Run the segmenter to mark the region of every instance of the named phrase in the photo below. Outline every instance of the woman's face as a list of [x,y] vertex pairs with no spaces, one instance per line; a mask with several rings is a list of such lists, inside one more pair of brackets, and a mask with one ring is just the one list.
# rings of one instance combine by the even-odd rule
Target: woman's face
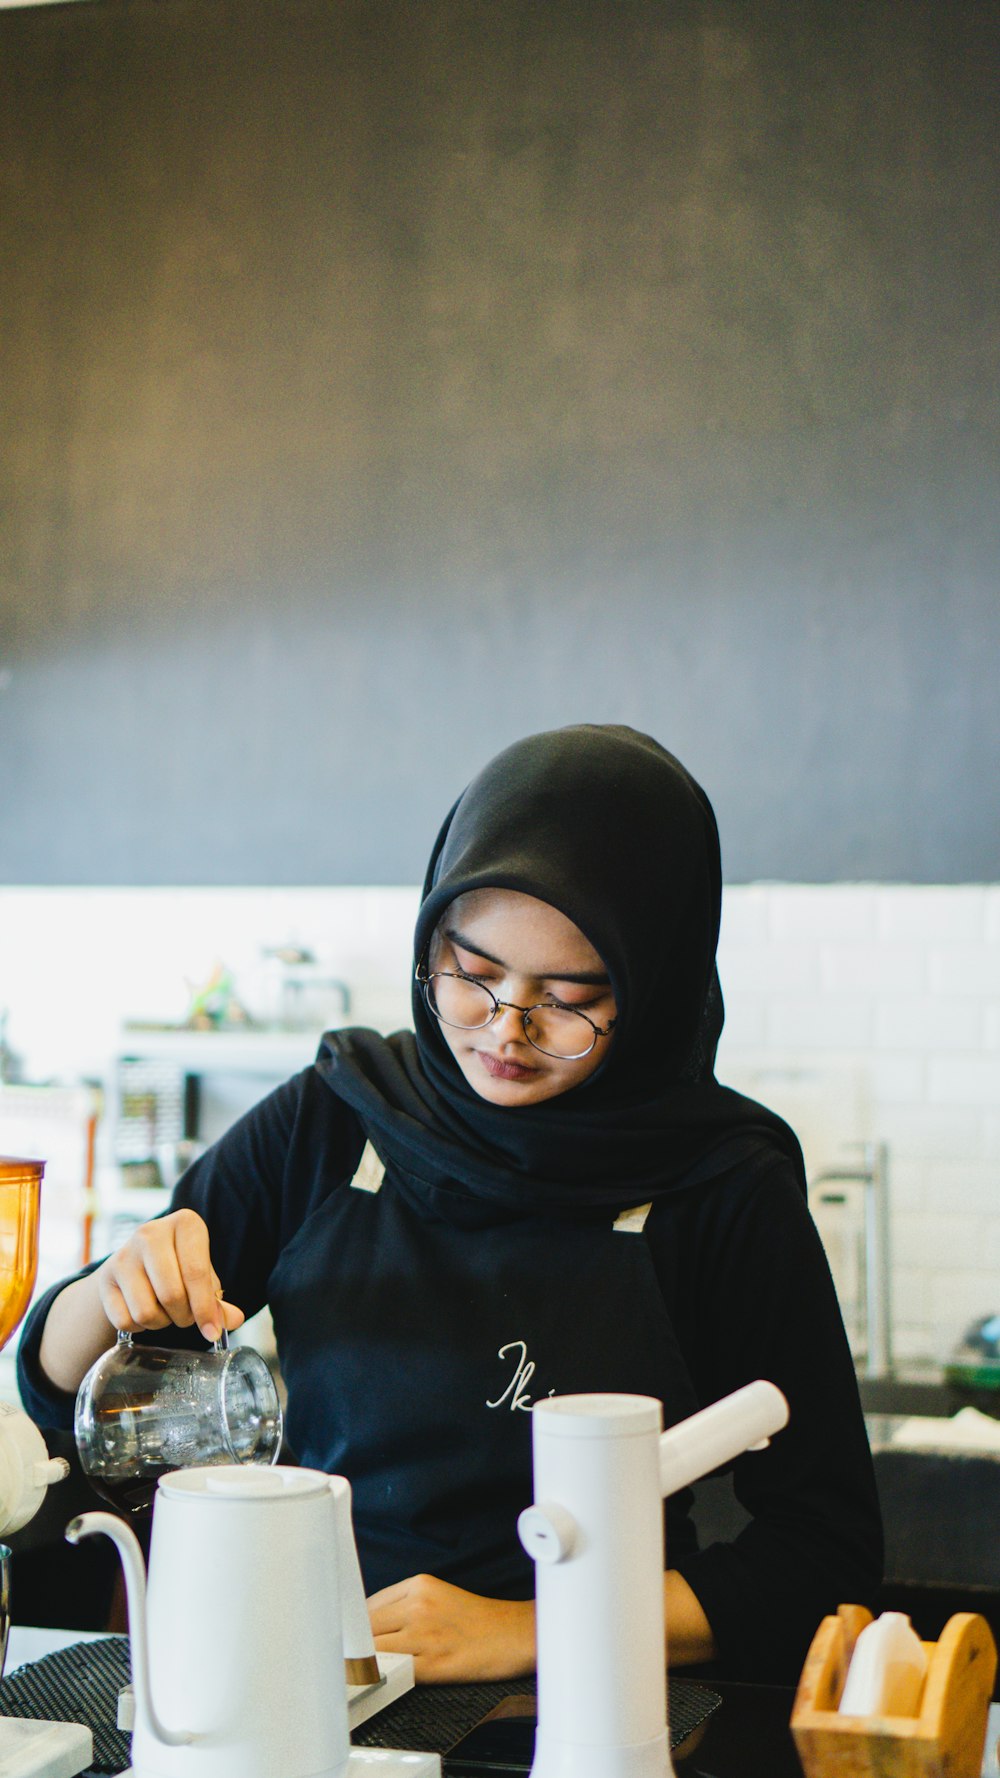
[[601,1065],[612,1036],[599,1036],[589,1054],[566,1060],[542,1053],[528,1042],[521,1013],[514,1008],[556,1003],[583,1013],[603,1031],[616,1016],[616,1005],[604,963],[582,932],[556,908],[531,896],[505,889],[482,889],[457,897],[444,914],[431,944],[429,970],[463,973],[482,983],[505,1006],[489,1024],[470,1031],[440,1023],[441,1034],[467,1081],[481,1097],[496,1105],[515,1107],[537,1104],[582,1083]]

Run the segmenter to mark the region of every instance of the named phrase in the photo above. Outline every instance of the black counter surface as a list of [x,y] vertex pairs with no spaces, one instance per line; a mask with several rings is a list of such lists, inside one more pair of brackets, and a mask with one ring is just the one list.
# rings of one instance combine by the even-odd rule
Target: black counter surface
[[[671,1682],[676,1695],[701,1689],[721,1700],[689,1739],[674,1748],[672,1755],[679,1778],[803,1778],[789,1727],[795,1688],[713,1681],[703,1689],[677,1676]],[[443,1753],[503,1698],[526,1691],[524,1682],[513,1681],[503,1685],[422,1687],[402,1698],[357,1730],[352,1737],[355,1744],[435,1749]],[[491,1766],[492,1778],[503,1778],[504,1772],[523,1774],[530,1766],[533,1723],[526,1718],[521,1746],[508,1767]],[[445,1778],[475,1778],[476,1767],[445,1758]]]

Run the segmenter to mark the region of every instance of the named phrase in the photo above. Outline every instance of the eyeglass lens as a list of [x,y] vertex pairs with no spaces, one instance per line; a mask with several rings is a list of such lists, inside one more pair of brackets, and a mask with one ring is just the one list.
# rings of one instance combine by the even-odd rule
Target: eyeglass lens
[[[565,1008],[541,1005],[531,1008],[524,1020],[525,1035],[534,1048],[561,1059],[576,1059],[589,1053],[596,1041],[597,1033],[591,1021],[584,1015]],[[479,1029],[490,1023],[496,1014],[497,1000],[483,985],[459,976],[440,973],[431,976],[424,986],[429,1007],[444,1023],[463,1029]]]

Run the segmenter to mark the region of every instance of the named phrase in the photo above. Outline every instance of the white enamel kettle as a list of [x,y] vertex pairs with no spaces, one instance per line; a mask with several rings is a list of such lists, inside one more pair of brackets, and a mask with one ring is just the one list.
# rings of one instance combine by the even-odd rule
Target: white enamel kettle
[[378,1671],[351,1525],[348,1481],[309,1469],[235,1465],[185,1469],[159,1478],[153,1516],[148,1582],[138,1541],[127,1524],[107,1512],[84,1513],[66,1528],[70,1542],[101,1532],[114,1540],[122,1557],[128,1602],[135,1711],[131,1769],[137,1778],[337,1778],[347,1772],[349,1752],[344,1650],[352,1657],[350,1679],[361,1680],[358,1662]]

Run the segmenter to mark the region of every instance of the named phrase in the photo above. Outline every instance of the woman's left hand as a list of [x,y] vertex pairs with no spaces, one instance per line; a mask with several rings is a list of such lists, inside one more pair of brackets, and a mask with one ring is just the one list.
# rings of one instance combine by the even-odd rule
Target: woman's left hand
[[417,1683],[448,1683],[506,1679],[533,1673],[535,1665],[535,1618],[533,1601],[504,1601],[476,1595],[426,1574],[419,1574],[375,1593],[367,1601],[377,1650],[410,1653],[415,1657],[415,1676]]

